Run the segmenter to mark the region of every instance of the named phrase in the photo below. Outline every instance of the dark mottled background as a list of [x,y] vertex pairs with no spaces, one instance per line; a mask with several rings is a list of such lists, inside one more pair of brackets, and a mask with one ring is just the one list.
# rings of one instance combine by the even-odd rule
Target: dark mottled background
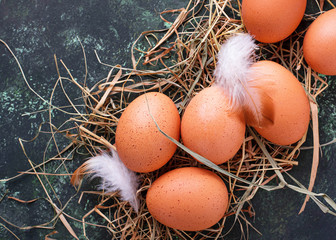
[[[181,8],[187,4],[187,0],[95,0],[0,0],[0,38],[6,42],[16,55],[22,66],[30,86],[48,100],[57,77],[54,61],[54,54],[65,62],[74,77],[79,81],[83,81],[85,71],[80,39],[86,51],[88,63],[88,85],[90,86],[107,75],[109,68],[99,64],[94,54],[95,49],[103,61],[112,65],[119,64],[131,67],[130,49],[133,42],[143,30],[162,29],[166,27],[160,19],[158,13],[166,9]],[[4,46],[0,46],[0,179],[8,178],[30,167],[17,138],[30,139],[37,133],[40,122],[48,121],[48,114],[44,112],[33,113],[44,109],[48,106],[32,92],[24,81],[14,60]],[[322,213],[315,204],[310,200],[304,213],[298,215],[304,196],[290,190],[286,189],[273,192],[260,191],[252,201],[257,216],[248,220],[264,235],[260,236],[251,230],[249,239],[336,239],[336,217]],[[4,197],[0,203],[0,216],[20,226],[39,224],[52,218],[53,210],[47,202],[42,199],[30,204],[20,204]],[[320,104],[320,131],[321,143],[328,142],[336,137],[335,105],[336,87],[336,77],[327,77],[330,87],[318,100]],[[321,157],[314,192],[326,192],[336,201],[335,174],[335,155],[336,147],[334,145],[321,148]],[[0,199],[5,194],[26,200],[45,197],[36,177],[26,176],[7,182],[0,182]],[[20,239],[42,239],[53,230],[20,230],[9,225],[0,218],[0,239],[15,239],[3,226],[9,227]],[[300,165],[290,172],[305,185],[308,185],[312,154],[312,150],[302,151],[299,159]],[[35,142],[25,144],[26,152],[34,163],[42,162],[45,144],[48,139],[47,134],[42,134]],[[60,194],[60,201],[64,205],[68,196],[74,193],[67,177],[61,178],[49,177],[50,181]],[[96,198],[88,196],[83,199],[81,204],[72,203],[67,209],[71,215],[81,218],[86,210],[94,206]],[[102,229],[88,228],[89,239],[110,239],[109,235]],[[51,236],[56,239],[72,239],[59,221],[54,228],[60,233]],[[52,111],[53,122],[57,126],[65,120],[67,116]],[[69,94],[80,96],[78,91],[69,84],[65,86]],[[61,94],[56,94],[54,105],[62,105],[65,101]],[[78,236],[81,232],[81,224],[69,220]],[[307,12],[316,11],[316,2],[309,0]],[[67,144],[66,140],[59,139],[58,144],[63,147]],[[227,239],[239,239],[236,234],[231,234]],[[79,166],[77,158],[69,168]],[[92,221],[101,222],[98,217],[92,216]],[[309,133],[307,145],[312,143]],[[308,25],[309,21],[303,21],[302,25]],[[52,164],[49,168],[54,169]]]

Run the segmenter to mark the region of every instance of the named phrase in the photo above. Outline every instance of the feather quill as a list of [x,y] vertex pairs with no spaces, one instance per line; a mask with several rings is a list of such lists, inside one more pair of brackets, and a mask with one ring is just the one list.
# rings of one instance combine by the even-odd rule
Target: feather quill
[[242,109],[245,117],[246,123],[251,126],[260,127],[264,127],[273,124],[274,116],[274,109],[272,99],[262,87],[262,84],[267,84],[267,80],[258,77],[255,73],[253,65],[255,58],[255,50],[257,49],[257,45],[251,35],[247,34],[239,34],[228,39],[221,47],[217,57],[218,59],[217,65],[214,73],[215,79],[215,84],[222,87],[230,100],[231,106],[234,109]]
[[139,181],[136,173],[128,169],[120,159],[116,150],[110,149],[111,153],[103,152],[101,154],[91,158],[84,163],[74,172],[72,177],[71,182],[74,186],[79,184],[81,180],[85,175],[89,175],[93,178],[99,177],[101,180],[98,189],[106,192],[107,193],[119,191],[120,196],[123,201],[128,201],[135,211],[138,212],[139,208],[139,201],[136,194],[139,186]]

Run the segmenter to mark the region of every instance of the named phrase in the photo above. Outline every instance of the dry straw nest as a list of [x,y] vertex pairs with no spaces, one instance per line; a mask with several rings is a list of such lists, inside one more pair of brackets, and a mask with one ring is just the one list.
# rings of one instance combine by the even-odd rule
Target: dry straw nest
[[[171,160],[162,168],[156,171],[140,175],[141,187],[138,194],[142,205],[137,215],[126,202],[119,202],[118,193],[89,192],[100,196],[96,206],[81,219],[83,226],[83,235],[86,236],[85,226],[93,224],[86,221],[87,217],[95,212],[108,223],[104,227],[108,229],[114,239],[220,239],[231,231],[234,222],[240,225],[243,238],[248,238],[248,229],[253,227],[248,220],[255,214],[250,201],[260,188],[270,191],[286,187],[310,196],[324,212],[334,213],[335,205],[328,196],[323,194],[317,195],[312,193],[288,174],[294,165],[298,165],[297,159],[306,136],[293,146],[278,146],[261,138],[252,128],[247,128],[245,140],[240,150],[233,159],[217,167],[203,164],[195,160],[180,147]],[[111,68],[106,78],[98,82],[90,90],[86,85],[86,80],[80,83],[74,79],[64,63],[55,59],[59,76],[56,85],[68,80],[81,90],[86,112],[80,112],[74,104],[72,106],[76,113],[66,122],[73,125],[69,128],[62,127],[53,130],[52,134],[61,134],[72,140],[65,149],[58,149],[58,155],[48,161],[63,159],[68,160],[72,153],[87,151],[93,156],[113,145],[115,132],[119,117],[128,104],[137,96],[149,91],[160,91],[169,96],[175,103],[181,115],[191,98],[201,90],[214,82],[213,74],[216,63],[216,56],[222,43],[231,36],[238,33],[246,32],[240,18],[240,1],[215,0],[203,1],[191,0],[185,8],[162,12],[160,17],[170,25],[169,29],[143,32],[132,45],[132,68],[126,68],[119,65],[113,66],[100,62],[100,63]],[[146,191],[156,178],[169,170],[187,166],[197,166],[217,172],[225,181],[229,191],[229,206],[225,217],[212,228],[201,232],[185,232],[171,229],[157,222],[148,212],[145,203]],[[327,83],[307,66],[303,59],[302,48],[303,35],[306,29],[294,33],[285,41],[275,44],[259,44],[258,58],[275,61],[288,69],[299,79],[306,90],[311,102],[311,115],[314,141],[318,136],[316,98],[327,87]],[[70,217],[57,208],[49,196],[50,201],[57,213],[55,219],[59,218],[73,236],[77,237],[66,219]],[[315,151],[309,190],[311,190],[315,179],[318,157],[318,143],[314,142]],[[37,174],[39,166],[33,165],[29,171],[35,173],[44,187],[41,174]],[[164,18],[165,14],[172,14],[177,17],[173,23]],[[67,69],[68,76],[61,76],[59,68]],[[139,42],[147,46],[146,50],[136,49]],[[318,198],[326,200],[331,206],[326,206]],[[307,19],[315,16],[306,15]],[[291,184],[285,179],[290,179]]]

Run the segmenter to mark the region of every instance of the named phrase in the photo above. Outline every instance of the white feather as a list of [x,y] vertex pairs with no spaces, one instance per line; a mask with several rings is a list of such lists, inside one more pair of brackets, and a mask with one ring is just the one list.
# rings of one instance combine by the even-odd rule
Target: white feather
[[86,172],[92,172],[92,178],[98,177],[101,178],[100,184],[98,188],[108,193],[113,192],[120,191],[121,199],[124,201],[128,201],[135,211],[138,212],[139,208],[139,201],[136,194],[139,186],[139,181],[136,173],[128,169],[120,159],[117,152],[110,148],[111,154],[104,152],[97,156],[90,158],[86,163]]
[[256,45],[254,40],[250,34],[239,34],[230,38],[222,45],[218,55],[218,62],[214,73],[215,77],[215,84],[221,87],[231,103],[231,108],[238,110],[242,110],[244,115],[245,121],[248,125],[256,127],[265,127],[274,124],[274,107],[273,100],[269,95],[267,91],[264,87],[267,84],[271,84],[266,75],[254,65]]
[[254,52],[257,47],[254,40],[251,35],[247,34],[238,34],[228,39],[221,47],[217,57],[218,59],[217,65],[214,73],[215,77],[216,84],[221,86],[227,92],[233,106],[237,106],[237,104],[241,104],[250,96],[245,96],[248,94],[247,89],[249,85],[248,77],[251,65],[253,64],[255,55]]

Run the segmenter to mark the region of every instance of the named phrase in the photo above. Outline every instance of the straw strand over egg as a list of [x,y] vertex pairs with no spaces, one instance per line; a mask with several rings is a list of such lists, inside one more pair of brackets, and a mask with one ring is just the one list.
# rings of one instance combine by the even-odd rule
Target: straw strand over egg
[[239,34],[230,38],[222,45],[217,57],[218,59],[217,65],[214,73],[215,77],[215,84],[221,86],[230,100],[233,109],[242,109],[245,117],[246,123],[251,126],[260,127],[264,127],[273,124],[274,114],[273,102],[271,97],[264,91],[260,84],[267,84],[256,76],[251,74],[255,57],[254,51],[258,48],[250,34]]

